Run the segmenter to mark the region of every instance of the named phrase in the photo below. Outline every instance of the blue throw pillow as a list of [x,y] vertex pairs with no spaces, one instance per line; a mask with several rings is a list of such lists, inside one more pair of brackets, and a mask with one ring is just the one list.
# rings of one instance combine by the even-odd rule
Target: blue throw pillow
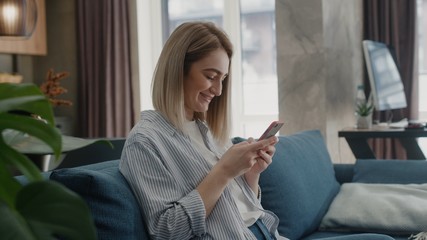
[[427,183],[427,161],[423,160],[357,160],[355,164],[354,169],[353,182],[366,183],[407,184],[416,184]]
[[311,130],[302,132],[288,136],[280,136],[279,141],[276,145],[276,152],[273,158],[272,164],[261,174],[260,183],[262,194],[261,202],[264,208],[273,212],[279,217],[280,221],[278,229],[279,233],[284,236],[291,239],[299,239],[317,230],[322,219],[339,190],[340,186],[336,179],[332,163],[321,133],[317,130]]
[[98,233],[98,239],[109,239],[113,240],[118,239],[149,239],[145,230],[145,225],[137,202],[125,179],[118,170],[118,160],[99,163],[82,167],[61,169],[53,171],[50,178],[63,184],[80,195],[87,203],[92,213]]

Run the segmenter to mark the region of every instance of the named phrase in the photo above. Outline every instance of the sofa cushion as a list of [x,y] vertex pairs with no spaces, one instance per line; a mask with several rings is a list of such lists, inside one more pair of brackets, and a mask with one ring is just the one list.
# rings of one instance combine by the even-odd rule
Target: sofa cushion
[[366,183],[387,183],[394,184],[427,183],[427,161],[417,160],[357,160],[354,167],[354,171],[353,182]]
[[94,219],[98,234],[98,239],[149,239],[146,233],[144,224],[138,203],[134,197],[132,192],[124,178],[118,170],[118,160],[114,160],[81,167],[60,169],[52,172],[50,179],[60,182],[83,197],[91,210]]
[[260,183],[262,194],[261,202],[264,208],[273,212],[279,217],[280,221],[278,229],[279,233],[284,236],[291,239],[298,239],[311,233],[317,229],[324,215],[327,211],[332,201],[339,190],[340,186],[336,179],[332,163],[321,133],[317,130],[311,130],[298,133],[288,136],[279,136],[279,141],[276,145],[276,152],[273,158],[272,164],[261,174]]
[[341,190],[335,198],[321,223],[320,228],[322,230],[343,232],[344,231],[360,231],[402,235],[407,235],[419,233],[427,229],[427,188],[427,184],[386,184],[346,183],[341,186]]

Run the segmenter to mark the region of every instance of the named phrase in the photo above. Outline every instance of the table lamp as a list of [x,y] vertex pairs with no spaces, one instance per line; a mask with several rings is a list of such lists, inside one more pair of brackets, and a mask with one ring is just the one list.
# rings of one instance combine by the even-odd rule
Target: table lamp
[[0,0],[0,53],[18,54],[27,55],[47,55],[46,27],[45,0]]
[[45,0],[0,0],[0,53],[11,53],[12,75],[16,75],[18,71],[18,62],[16,54],[29,55],[47,55],[46,31]]
[[0,0],[0,36],[17,37],[22,37],[27,38],[31,36],[34,31],[37,21],[37,6],[35,0]]

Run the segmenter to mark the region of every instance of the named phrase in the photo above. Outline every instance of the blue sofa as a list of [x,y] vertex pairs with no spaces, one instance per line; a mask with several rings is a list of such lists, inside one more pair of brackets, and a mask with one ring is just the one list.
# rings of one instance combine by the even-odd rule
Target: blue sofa
[[[373,229],[353,229],[349,227],[331,228],[325,227],[321,228],[322,222],[332,203],[340,191],[342,185],[351,182],[384,184],[405,183],[427,183],[427,161],[360,160],[353,164],[332,164],[322,136],[318,130],[310,130],[287,136],[280,136],[273,162],[269,168],[261,175],[260,184],[262,191],[262,205],[277,214],[280,220],[278,229],[281,235],[294,239],[392,239],[384,234],[392,235],[395,239],[407,239],[412,232],[406,232],[398,231],[399,235],[392,231]],[[83,197],[91,210],[97,229],[99,239],[150,239],[148,235],[140,209],[134,196],[126,181],[118,169],[119,160],[113,160],[82,166],[54,170],[50,175],[50,179],[60,182]],[[242,139],[233,139],[237,141]]]

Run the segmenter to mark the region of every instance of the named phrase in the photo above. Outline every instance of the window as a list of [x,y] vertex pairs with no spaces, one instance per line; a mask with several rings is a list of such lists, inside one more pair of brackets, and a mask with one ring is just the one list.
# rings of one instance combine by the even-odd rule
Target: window
[[427,89],[427,30],[426,26],[427,22],[427,0],[418,0],[418,31],[419,37],[418,35],[419,57],[419,114],[420,112],[419,119],[427,120],[427,91],[421,91],[421,89]]
[[[418,29],[418,48],[419,60],[419,89],[418,87],[419,95],[419,120],[426,122],[427,120],[427,92],[424,90],[427,89],[427,26],[427,0],[417,0],[417,5],[418,23],[417,21]],[[419,143],[421,147],[425,154],[427,154],[427,138],[420,138]]]
[[[278,95],[276,66],[275,7],[274,0],[244,0],[236,1],[222,0],[164,0],[161,5],[158,0],[137,1],[138,7],[138,34],[140,39],[140,69],[142,82],[141,87],[141,105],[144,110],[152,107],[150,94],[151,75],[161,49],[158,43],[163,43],[173,30],[180,24],[187,21],[202,20],[212,21],[226,31],[234,45],[233,70],[232,100],[233,120],[233,136],[252,137],[259,137],[270,122],[278,119]],[[158,32],[159,26],[163,26],[162,32]],[[150,49],[148,54],[141,49]],[[141,43],[141,38],[145,38],[145,42]],[[143,17],[151,14],[151,18]],[[146,63],[142,67],[142,62]]]

